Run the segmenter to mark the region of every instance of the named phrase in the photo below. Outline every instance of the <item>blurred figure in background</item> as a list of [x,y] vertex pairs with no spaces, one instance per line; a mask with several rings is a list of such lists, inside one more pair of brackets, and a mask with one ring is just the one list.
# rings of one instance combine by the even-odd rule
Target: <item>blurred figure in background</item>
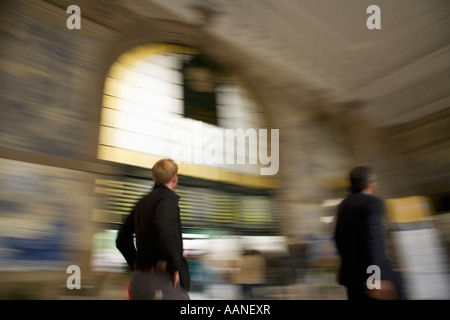
[[[335,237],[337,248],[342,260],[338,278],[340,284],[346,287],[349,300],[386,299],[402,299],[399,278],[393,270],[392,264],[386,254],[382,220],[384,212],[382,200],[373,195],[377,188],[377,178],[372,168],[360,166],[352,169],[349,176],[351,184],[351,194],[344,199],[338,207]],[[372,265],[378,266],[380,270],[380,288],[369,289],[366,284],[367,280],[372,274],[367,268]]]
[[[182,300],[189,299],[188,291],[190,287],[190,278],[188,264],[183,255],[182,229],[180,216],[179,197],[174,191],[178,183],[177,173],[179,168],[171,159],[161,159],[152,167],[152,176],[155,184],[151,192],[142,198],[136,205],[119,232],[116,242],[118,248],[126,259],[129,266],[134,271],[131,283],[130,294],[131,299],[146,300]],[[132,234],[136,235],[137,252],[134,246]]]
[[241,257],[237,260],[235,265],[236,269],[234,276],[234,283],[242,286],[243,299],[250,299],[254,298],[254,294],[253,289],[264,285],[266,277],[266,261],[263,255],[259,251],[255,250],[245,250]]
[[293,279],[298,283],[304,282],[305,278],[305,274],[307,269],[307,246],[305,241],[301,241],[297,240],[298,241],[294,241],[288,245],[288,257],[293,273]]

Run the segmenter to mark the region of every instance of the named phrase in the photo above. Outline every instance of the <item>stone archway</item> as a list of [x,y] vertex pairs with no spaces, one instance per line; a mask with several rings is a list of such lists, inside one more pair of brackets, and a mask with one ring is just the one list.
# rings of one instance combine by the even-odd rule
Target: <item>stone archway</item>
[[[320,100],[317,93],[291,86],[290,81],[262,62],[256,62],[239,50],[211,37],[199,27],[172,21],[157,21],[149,26],[134,26],[123,32],[120,38],[110,45],[111,49],[105,62],[105,66],[111,64],[120,54],[137,45],[152,42],[161,42],[176,43],[196,47],[222,65],[230,69],[247,83],[266,112],[271,126],[280,130],[280,167],[281,187],[277,194],[280,204],[288,208],[282,211],[286,222],[282,232],[290,235],[299,231],[299,226],[311,230],[308,226],[322,212],[321,203],[324,199],[340,196],[344,185],[343,178],[346,168],[345,163],[348,159],[345,150],[336,154],[336,144],[341,142],[336,136],[336,131],[331,120],[322,120],[327,117],[321,104],[327,103]],[[308,224],[301,218],[303,209],[311,214],[311,220]],[[337,159],[335,163],[324,163],[323,159]],[[329,141],[330,137],[335,137],[334,141]]]

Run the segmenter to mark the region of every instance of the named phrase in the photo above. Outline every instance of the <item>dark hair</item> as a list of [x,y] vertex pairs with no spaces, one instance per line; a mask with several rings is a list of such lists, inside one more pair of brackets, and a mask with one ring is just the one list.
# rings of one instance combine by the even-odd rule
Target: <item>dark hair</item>
[[354,168],[350,171],[349,178],[351,185],[351,192],[355,193],[360,192],[366,188],[369,182],[373,181],[377,178],[376,177],[375,173],[372,168],[365,166],[359,166]]

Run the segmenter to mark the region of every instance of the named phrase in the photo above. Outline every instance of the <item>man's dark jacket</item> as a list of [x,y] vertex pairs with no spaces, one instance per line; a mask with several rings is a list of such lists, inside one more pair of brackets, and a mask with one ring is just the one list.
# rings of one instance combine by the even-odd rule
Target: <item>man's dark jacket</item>
[[389,280],[393,281],[399,291],[399,283],[396,275],[393,270],[392,264],[386,255],[383,230],[383,214],[384,212],[382,200],[374,196],[360,192],[351,194],[342,201],[338,208],[335,232],[335,239],[338,251],[341,257],[341,265],[338,276],[339,283],[349,288],[360,289],[364,288],[367,280],[374,272],[367,273],[367,268],[371,265],[380,266],[381,280]]
[[[163,260],[167,262],[167,271],[171,272],[178,271],[180,278],[181,286],[188,290],[190,287],[190,278],[188,264],[183,255],[183,248],[181,218],[180,219],[179,197],[176,193],[167,187],[162,185],[155,185],[152,191],[141,199],[136,205],[126,220],[120,231],[116,240],[116,246],[123,255],[131,269],[145,270],[154,266],[160,261]],[[133,242],[133,235],[136,234],[136,249]]]

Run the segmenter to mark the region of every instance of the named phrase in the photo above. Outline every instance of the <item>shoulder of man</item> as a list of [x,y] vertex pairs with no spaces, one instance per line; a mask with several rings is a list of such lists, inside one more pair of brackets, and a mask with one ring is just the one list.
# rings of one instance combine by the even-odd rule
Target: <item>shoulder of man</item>
[[384,203],[382,199],[376,196],[372,195],[366,195],[366,207],[368,212],[371,216],[375,215],[377,216],[384,213]]
[[159,187],[154,189],[153,189],[152,193],[154,193],[158,198],[163,199],[173,199],[174,201],[178,201],[180,197],[179,197],[177,193],[167,187]]
[[383,205],[383,200],[380,198],[374,195],[369,194],[365,194],[365,196],[368,202],[375,205]]
[[362,193],[353,193],[344,198],[341,202],[338,207],[339,208],[344,208],[349,205],[351,206],[356,205],[364,206],[369,205],[373,205],[377,206],[379,205],[383,205],[383,203],[382,199],[376,196],[368,194]]

